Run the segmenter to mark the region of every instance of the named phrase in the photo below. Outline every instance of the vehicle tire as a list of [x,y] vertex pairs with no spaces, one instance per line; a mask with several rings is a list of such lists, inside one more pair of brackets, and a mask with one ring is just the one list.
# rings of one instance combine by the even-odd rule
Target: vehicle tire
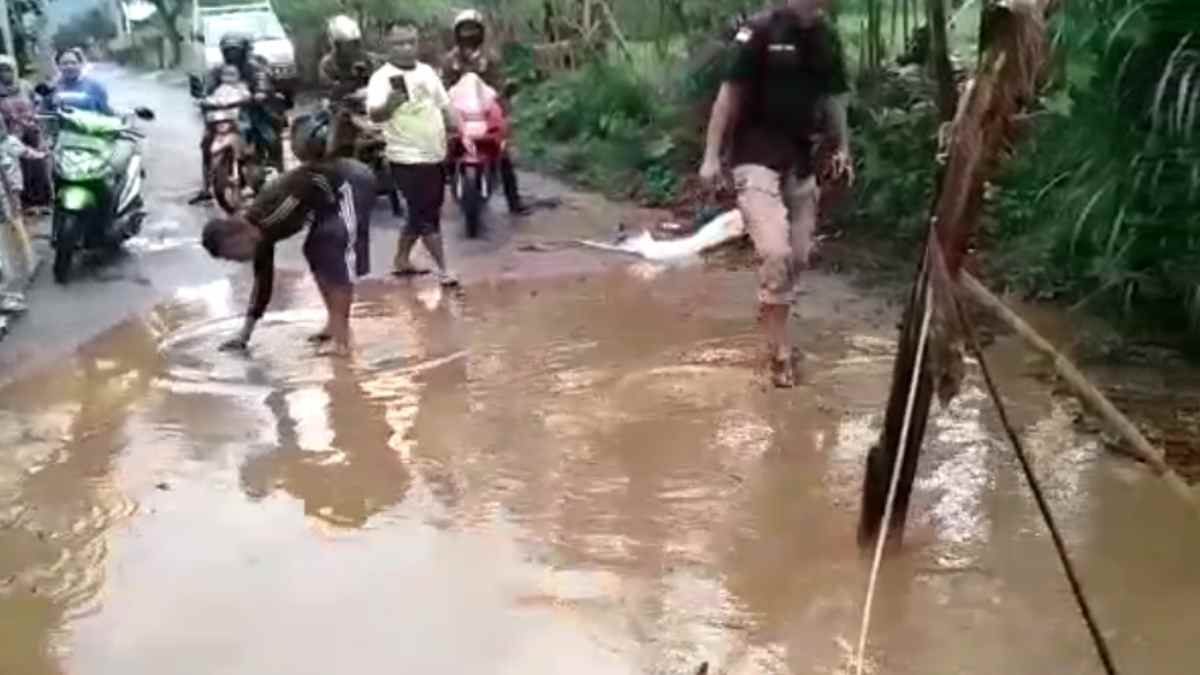
[[232,151],[227,150],[222,152],[213,161],[211,181],[214,197],[221,209],[227,213],[233,214],[242,206],[242,187],[237,175],[236,157]]
[[480,167],[473,165],[465,165],[460,170],[461,174],[458,178],[461,182],[460,207],[465,221],[466,234],[468,238],[477,238],[482,228],[482,215],[484,204],[482,179],[483,181],[483,173]]
[[52,269],[55,282],[59,284],[66,284],[69,280],[71,269],[81,232],[81,224],[77,215],[56,212],[54,216],[54,257]]

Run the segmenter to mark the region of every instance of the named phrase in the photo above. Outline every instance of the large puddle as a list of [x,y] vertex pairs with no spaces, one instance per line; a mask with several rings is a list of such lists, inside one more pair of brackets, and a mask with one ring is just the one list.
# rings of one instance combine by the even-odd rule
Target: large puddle
[[[762,388],[747,274],[690,269],[655,274],[636,267],[609,276],[474,286],[461,298],[421,284],[368,288],[356,308],[358,357],[349,363],[314,357],[303,339],[321,323],[315,292],[299,277],[288,277],[248,359],[215,351],[235,325],[244,290],[225,282],[187,291],[139,321],[122,325],[57,366],[0,392],[0,674],[156,674],[500,673],[504,674],[693,673],[706,660],[714,673],[847,673],[867,574],[854,542],[862,462],[878,428],[894,346],[894,311],[863,299],[836,279],[814,275],[800,318],[806,384],[786,394]],[[870,672],[903,675],[1101,672],[1045,531],[974,374],[960,399],[932,419],[906,552],[886,567],[873,625]],[[1075,433],[1075,409],[1023,374],[1018,350],[1009,350],[1003,383],[1119,665],[1127,673],[1190,673],[1200,661],[1200,533],[1176,500],[1142,469],[1102,451],[1097,440]]]

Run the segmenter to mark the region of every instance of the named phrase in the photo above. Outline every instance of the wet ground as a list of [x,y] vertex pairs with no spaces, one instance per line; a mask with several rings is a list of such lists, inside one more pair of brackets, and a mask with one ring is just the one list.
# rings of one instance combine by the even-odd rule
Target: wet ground
[[[144,188],[149,214],[141,235],[131,240],[116,257],[78,268],[75,284],[57,286],[45,269],[26,296],[31,311],[13,324],[0,349],[0,384],[55,360],[120,322],[147,310],[182,289],[225,280],[236,267],[214,261],[199,246],[199,233],[205,221],[217,213],[213,208],[190,206],[186,202],[198,190],[200,121],[182,75],[165,73],[131,73],[98,63],[92,74],[108,84],[112,103],[118,110],[149,105],[158,118],[137,127],[147,135],[143,156],[148,178]],[[464,280],[558,273],[563,269],[584,272],[604,267],[610,262],[564,252],[550,260],[543,256],[521,256],[519,250],[525,242],[585,236],[609,236],[621,221],[637,222],[645,217],[639,210],[617,205],[593,195],[572,191],[560,182],[534,174],[522,174],[522,188],[531,202],[555,205],[517,223],[506,216],[500,198],[493,200],[487,240],[467,241],[452,235],[446,243],[454,269]],[[390,269],[398,229],[382,198],[375,213],[371,269],[380,274]],[[281,269],[306,270],[300,251],[301,237],[282,245],[276,263]],[[462,223],[453,207],[446,208],[445,229],[449,234],[462,233]],[[419,246],[415,259],[426,266],[432,265]],[[41,223],[41,241],[48,239],[49,222]]]
[[[0,674],[398,673],[693,673],[703,661],[716,673],[843,673],[856,637],[867,568],[853,543],[862,462],[878,430],[894,348],[896,311],[834,276],[810,273],[797,321],[805,362],[804,386],[785,393],[763,388],[752,321],[753,274],[704,265],[664,268],[579,251],[523,252],[523,239],[601,231],[611,207],[581,195],[567,195],[566,205],[453,254],[467,284],[462,293],[445,293],[429,281],[369,280],[354,307],[358,354],[350,361],[316,358],[303,339],[320,325],[319,299],[296,259],[281,275],[276,301],[248,357],[219,353],[215,346],[237,326],[249,282],[247,270],[208,263],[186,238],[164,251],[134,250],[114,273],[149,269],[150,285],[85,280],[67,292],[117,298],[125,286],[147,289],[76,350],[57,351],[27,334],[0,354],[66,353],[30,366],[0,393]],[[870,673],[909,675],[1101,672],[1040,520],[973,370],[962,397],[931,420],[906,551],[885,569],[873,625]],[[1200,624],[1190,618],[1200,603],[1200,541],[1193,518],[1140,466],[1102,450],[1100,438],[1079,432],[1074,405],[1054,397],[1017,345],[1002,337],[993,348],[1002,382],[1122,673],[1192,673],[1200,659]],[[162,196],[165,213],[187,211]],[[196,216],[178,215],[184,233]]]

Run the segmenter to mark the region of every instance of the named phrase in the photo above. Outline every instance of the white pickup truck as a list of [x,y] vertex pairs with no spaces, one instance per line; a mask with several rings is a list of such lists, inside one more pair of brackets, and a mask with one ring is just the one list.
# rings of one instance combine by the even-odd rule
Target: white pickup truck
[[285,95],[290,103],[295,93],[297,76],[294,47],[283,28],[269,0],[259,0],[251,2],[234,4],[206,5],[198,1],[193,6],[191,31],[184,50],[184,64],[195,92],[200,88],[208,72],[223,61],[219,46],[221,38],[228,33],[235,32],[247,35],[253,40],[253,54],[266,60],[277,88]]

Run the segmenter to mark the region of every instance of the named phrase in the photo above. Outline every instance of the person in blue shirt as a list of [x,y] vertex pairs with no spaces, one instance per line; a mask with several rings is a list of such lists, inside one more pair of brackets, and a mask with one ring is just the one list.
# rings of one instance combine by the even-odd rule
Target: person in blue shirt
[[68,106],[76,109],[87,110],[109,115],[115,114],[109,105],[107,89],[101,83],[82,74],[84,60],[81,52],[77,49],[67,49],[59,52],[56,58],[56,63],[60,76],[54,87],[53,99],[56,104]]

